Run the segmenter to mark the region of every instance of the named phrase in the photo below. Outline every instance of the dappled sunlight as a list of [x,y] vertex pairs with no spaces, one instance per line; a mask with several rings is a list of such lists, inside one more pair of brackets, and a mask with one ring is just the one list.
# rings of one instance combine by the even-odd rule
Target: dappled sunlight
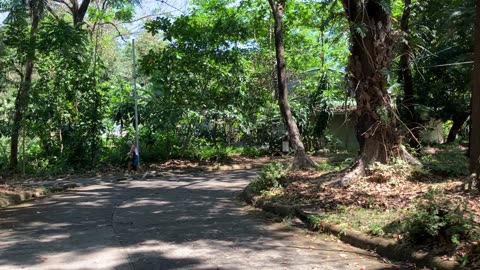
[[[262,217],[243,210],[236,197],[242,185],[255,176],[255,171],[205,174],[198,174],[194,177],[178,174],[173,177],[136,180],[114,183],[106,183],[108,187],[101,185],[79,188],[73,191],[53,196],[38,204],[9,211],[0,211],[0,234],[2,238],[0,253],[0,269],[92,269],[92,265],[97,269],[251,269],[277,268],[284,265],[291,269],[305,269],[306,265],[319,265],[324,262],[334,265],[345,265],[349,258],[338,257],[338,250],[352,257],[352,261],[367,260],[370,256],[357,251],[346,250],[342,247],[334,248],[338,243],[329,244],[313,243],[302,237],[293,237],[292,231],[281,224],[268,222]],[[301,254],[305,258],[300,262],[290,259]]]
[[170,204],[170,202],[164,201],[157,201],[149,199],[139,199],[133,202],[126,203],[120,206],[120,208],[138,207],[145,206],[162,206]]

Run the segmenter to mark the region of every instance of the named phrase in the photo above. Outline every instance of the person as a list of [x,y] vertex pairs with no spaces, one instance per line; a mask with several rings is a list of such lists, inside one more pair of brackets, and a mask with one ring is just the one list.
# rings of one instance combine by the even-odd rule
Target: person
[[136,171],[139,162],[139,158],[138,151],[134,144],[130,141],[128,141],[127,144],[131,150],[127,153],[128,159],[129,157],[128,168],[129,173],[132,169]]

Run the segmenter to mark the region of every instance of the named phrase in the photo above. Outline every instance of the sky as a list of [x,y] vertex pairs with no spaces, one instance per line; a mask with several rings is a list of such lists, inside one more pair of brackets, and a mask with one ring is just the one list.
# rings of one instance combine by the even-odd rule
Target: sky
[[134,20],[136,22],[129,24],[123,26],[127,28],[134,35],[141,31],[143,27],[143,22],[149,17],[154,18],[158,16],[166,15],[177,16],[181,15],[187,12],[188,4],[188,0],[141,0],[141,5],[136,8],[136,15]]
[[[183,13],[187,12],[188,4],[188,0],[141,0],[141,5],[136,7],[136,15],[134,21],[138,19],[143,17],[150,16],[154,17],[162,15],[168,15],[177,16]],[[133,32],[141,30],[143,23],[133,23],[130,25],[125,26]],[[0,13],[0,26],[6,18],[7,13]]]

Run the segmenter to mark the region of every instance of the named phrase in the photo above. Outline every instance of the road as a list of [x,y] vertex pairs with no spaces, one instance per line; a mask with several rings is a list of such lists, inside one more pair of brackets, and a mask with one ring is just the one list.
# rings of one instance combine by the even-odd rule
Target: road
[[247,206],[238,199],[239,192],[256,175],[254,170],[222,171],[211,173],[164,173],[144,179],[118,181],[101,179],[79,188],[21,205],[0,210],[0,269],[71,270],[104,269],[212,269],[296,269],[300,270],[315,269],[324,270],[335,269],[358,270],[363,268],[370,270],[404,269],[397,266],[385,263],[378,257],[370,253],[333,240],[329,241],[317,237],[312,233],[292,228],[285,223],[272,221],[263,214]]

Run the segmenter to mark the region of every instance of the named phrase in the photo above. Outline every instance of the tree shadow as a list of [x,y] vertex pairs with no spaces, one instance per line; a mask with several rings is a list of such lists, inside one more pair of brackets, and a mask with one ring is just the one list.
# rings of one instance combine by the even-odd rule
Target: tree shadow
[[262,214],[251,214],[235,197],[254,175],[256,171],[233,171],[231,172],[201,173],[197,172],[173,174],[169,176],[118,182],[114,181],[88,186],[39,200],[28,204],[0,210],[0,269],[216,269],[303,269],[317,265],[327,265],[333,269],[345,269],[346,264],[361,263],[374,265],[370,269],[391,269],[373,259],[371,254],[333,242],[309,242],[295,234],[288,227],[266,220]]

